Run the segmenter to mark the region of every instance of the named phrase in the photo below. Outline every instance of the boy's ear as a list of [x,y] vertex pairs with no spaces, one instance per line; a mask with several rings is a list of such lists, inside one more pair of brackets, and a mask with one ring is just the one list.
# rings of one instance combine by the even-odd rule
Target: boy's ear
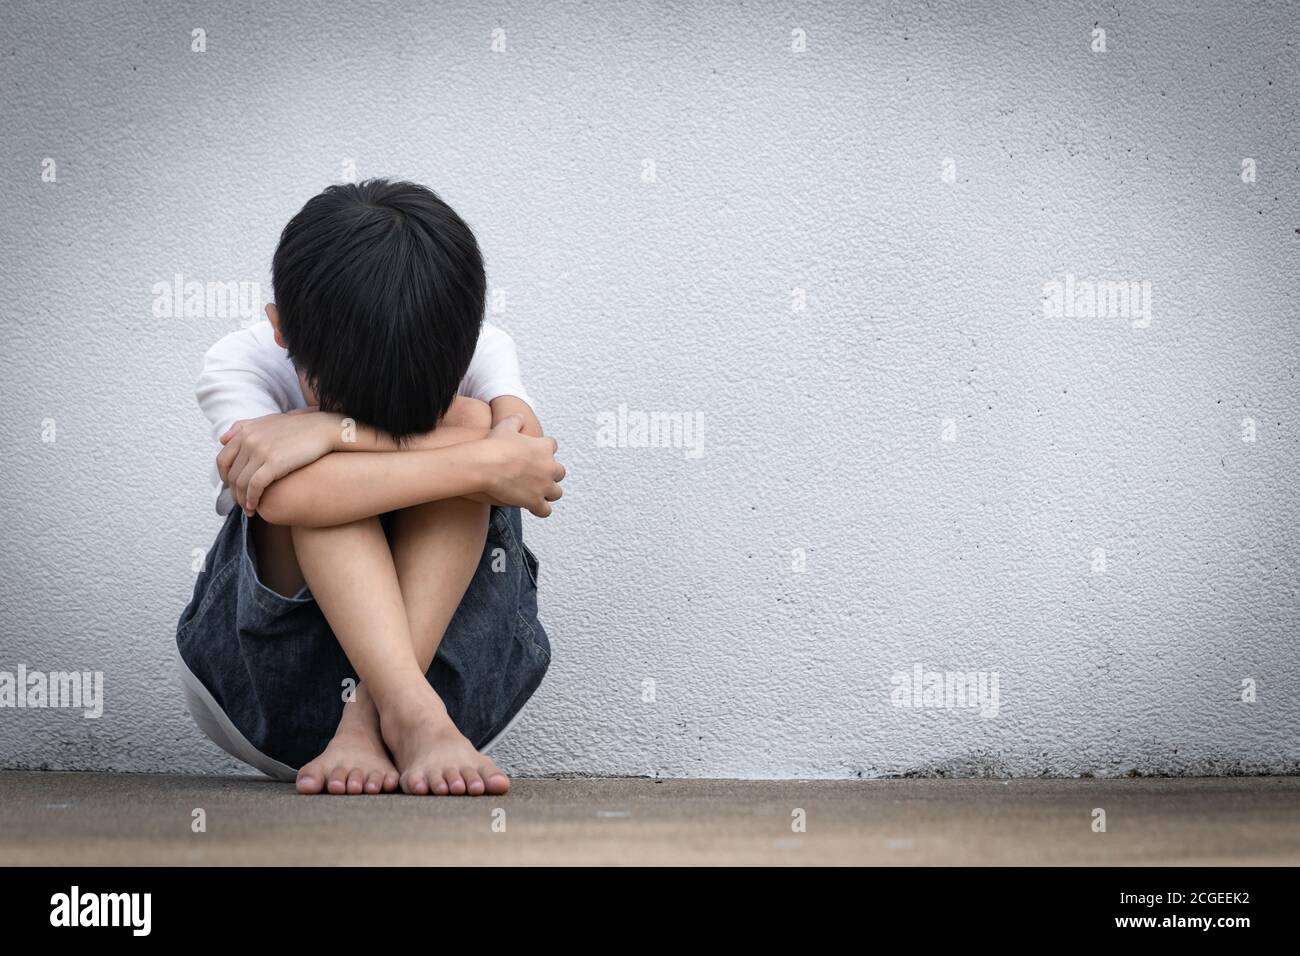
[[274,337],[276,344],[282,348],[287,348],[286,344],[280,329],[278,312],[275,303],[267,303],[265,307],[265,312],[274,332]]

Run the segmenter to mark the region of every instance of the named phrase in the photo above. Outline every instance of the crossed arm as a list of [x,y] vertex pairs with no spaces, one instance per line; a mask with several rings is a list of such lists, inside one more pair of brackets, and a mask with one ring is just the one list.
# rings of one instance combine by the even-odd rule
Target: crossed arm
[[221,438],[224,447],[217,459],[218,471],[240,508],[273,524],[319,527],[336,525],[435,500],[464,496],[488,503],[522,507],[543,518],[551,513],[551,502],[560,499],[565,469],[555,460],[556,440],[545,436],[531,408],[520,399],[504,395],[489,404],[459,397],[436,429],[399,447],[387,435],[338,415],[309,409],[236,422]]

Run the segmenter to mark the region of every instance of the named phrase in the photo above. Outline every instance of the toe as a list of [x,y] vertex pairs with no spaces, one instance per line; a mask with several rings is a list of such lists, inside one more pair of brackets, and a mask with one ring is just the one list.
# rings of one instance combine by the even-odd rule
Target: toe
[[469,766],[461,768],[461,775],[465,781],[467,794],[473,796],[478,796],[483,794],[485,790],[485,785],[483,780],[475,768]]
[[493,764],[490,763],[478,769],[485,784],[487,794],[498,795],[507,793],[511,786],[509,777]]
[[447,782],[441,773],[434,773],[430,775],[430,788],[432,793],[441,796],[449,795],[449,787]]
[[353,768],[348,774],[346,782],[346,789],[348,794],[355,795],[360,795],[363,791],[365,772],[362,768]]
[[448,768],[442,773],[448,785],[448,792],[453,795],[462,795],[466,793],[466,785],[464,780],[461,776],[459,770],[455,768]]
[[366,776],[364,784],[364,792],[368,794],[378,794],[382,792],[384,784],[384,775],[383,771],[377,770],[371,770]]
[[318,762],[313,761],[300,769],[296,782],[296,791],[301,794],[319,794],[322,790],[324,778],[324,770]]
[[383,792],[388,793],[394,792],[399,788],[400,778],[396,770],[390,770],[384,774],[382,788]]
[[347,768],[341,767],[337,767],[330,771],[327,780],[327,789],[330,794],[338,795],[345,794],[347,789],[346,781],[347,773]]
[[412,771],[403,777],[401,781],[401,786],[404,792],[415,795],[424,795],[428,793],[428,782],[426,774],[421,771]]

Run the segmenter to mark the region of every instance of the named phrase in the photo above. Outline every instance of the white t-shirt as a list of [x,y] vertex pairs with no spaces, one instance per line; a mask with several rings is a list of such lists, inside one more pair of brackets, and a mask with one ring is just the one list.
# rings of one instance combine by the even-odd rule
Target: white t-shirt
[[[236,421],[292,411],[306,406],[298,376],[286,350],[276,344],[270,321],[263,321],[224,336],[206,352],[194,395],[211,426],[216,442]],[[507,394],[533,405],[522,383],[515,346],[509,333],[484,321],[468,371],[460,384],[457,394],[487,402]],[[222,486],[216,504],[217,514],[226,515],[235,507],[230,491]],[[214,460],[214,485],[221,485]]]

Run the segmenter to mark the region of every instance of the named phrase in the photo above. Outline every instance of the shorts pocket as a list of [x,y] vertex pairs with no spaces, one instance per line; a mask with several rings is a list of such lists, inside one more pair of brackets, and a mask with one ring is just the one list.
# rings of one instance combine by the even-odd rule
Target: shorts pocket
[[522,552],[525,568],[534,590],[538,587],[538,583],[540,564],[538,558],[521,539],[518,543]]
[[236,560],[232,558],[214,570],[204,570],[199,573],[192,598],[183,611],[177,627],[178,640],[184,636],[196,622],[202,620],[209,611],[214,601],[221,596],[228,579],[236,567]]

